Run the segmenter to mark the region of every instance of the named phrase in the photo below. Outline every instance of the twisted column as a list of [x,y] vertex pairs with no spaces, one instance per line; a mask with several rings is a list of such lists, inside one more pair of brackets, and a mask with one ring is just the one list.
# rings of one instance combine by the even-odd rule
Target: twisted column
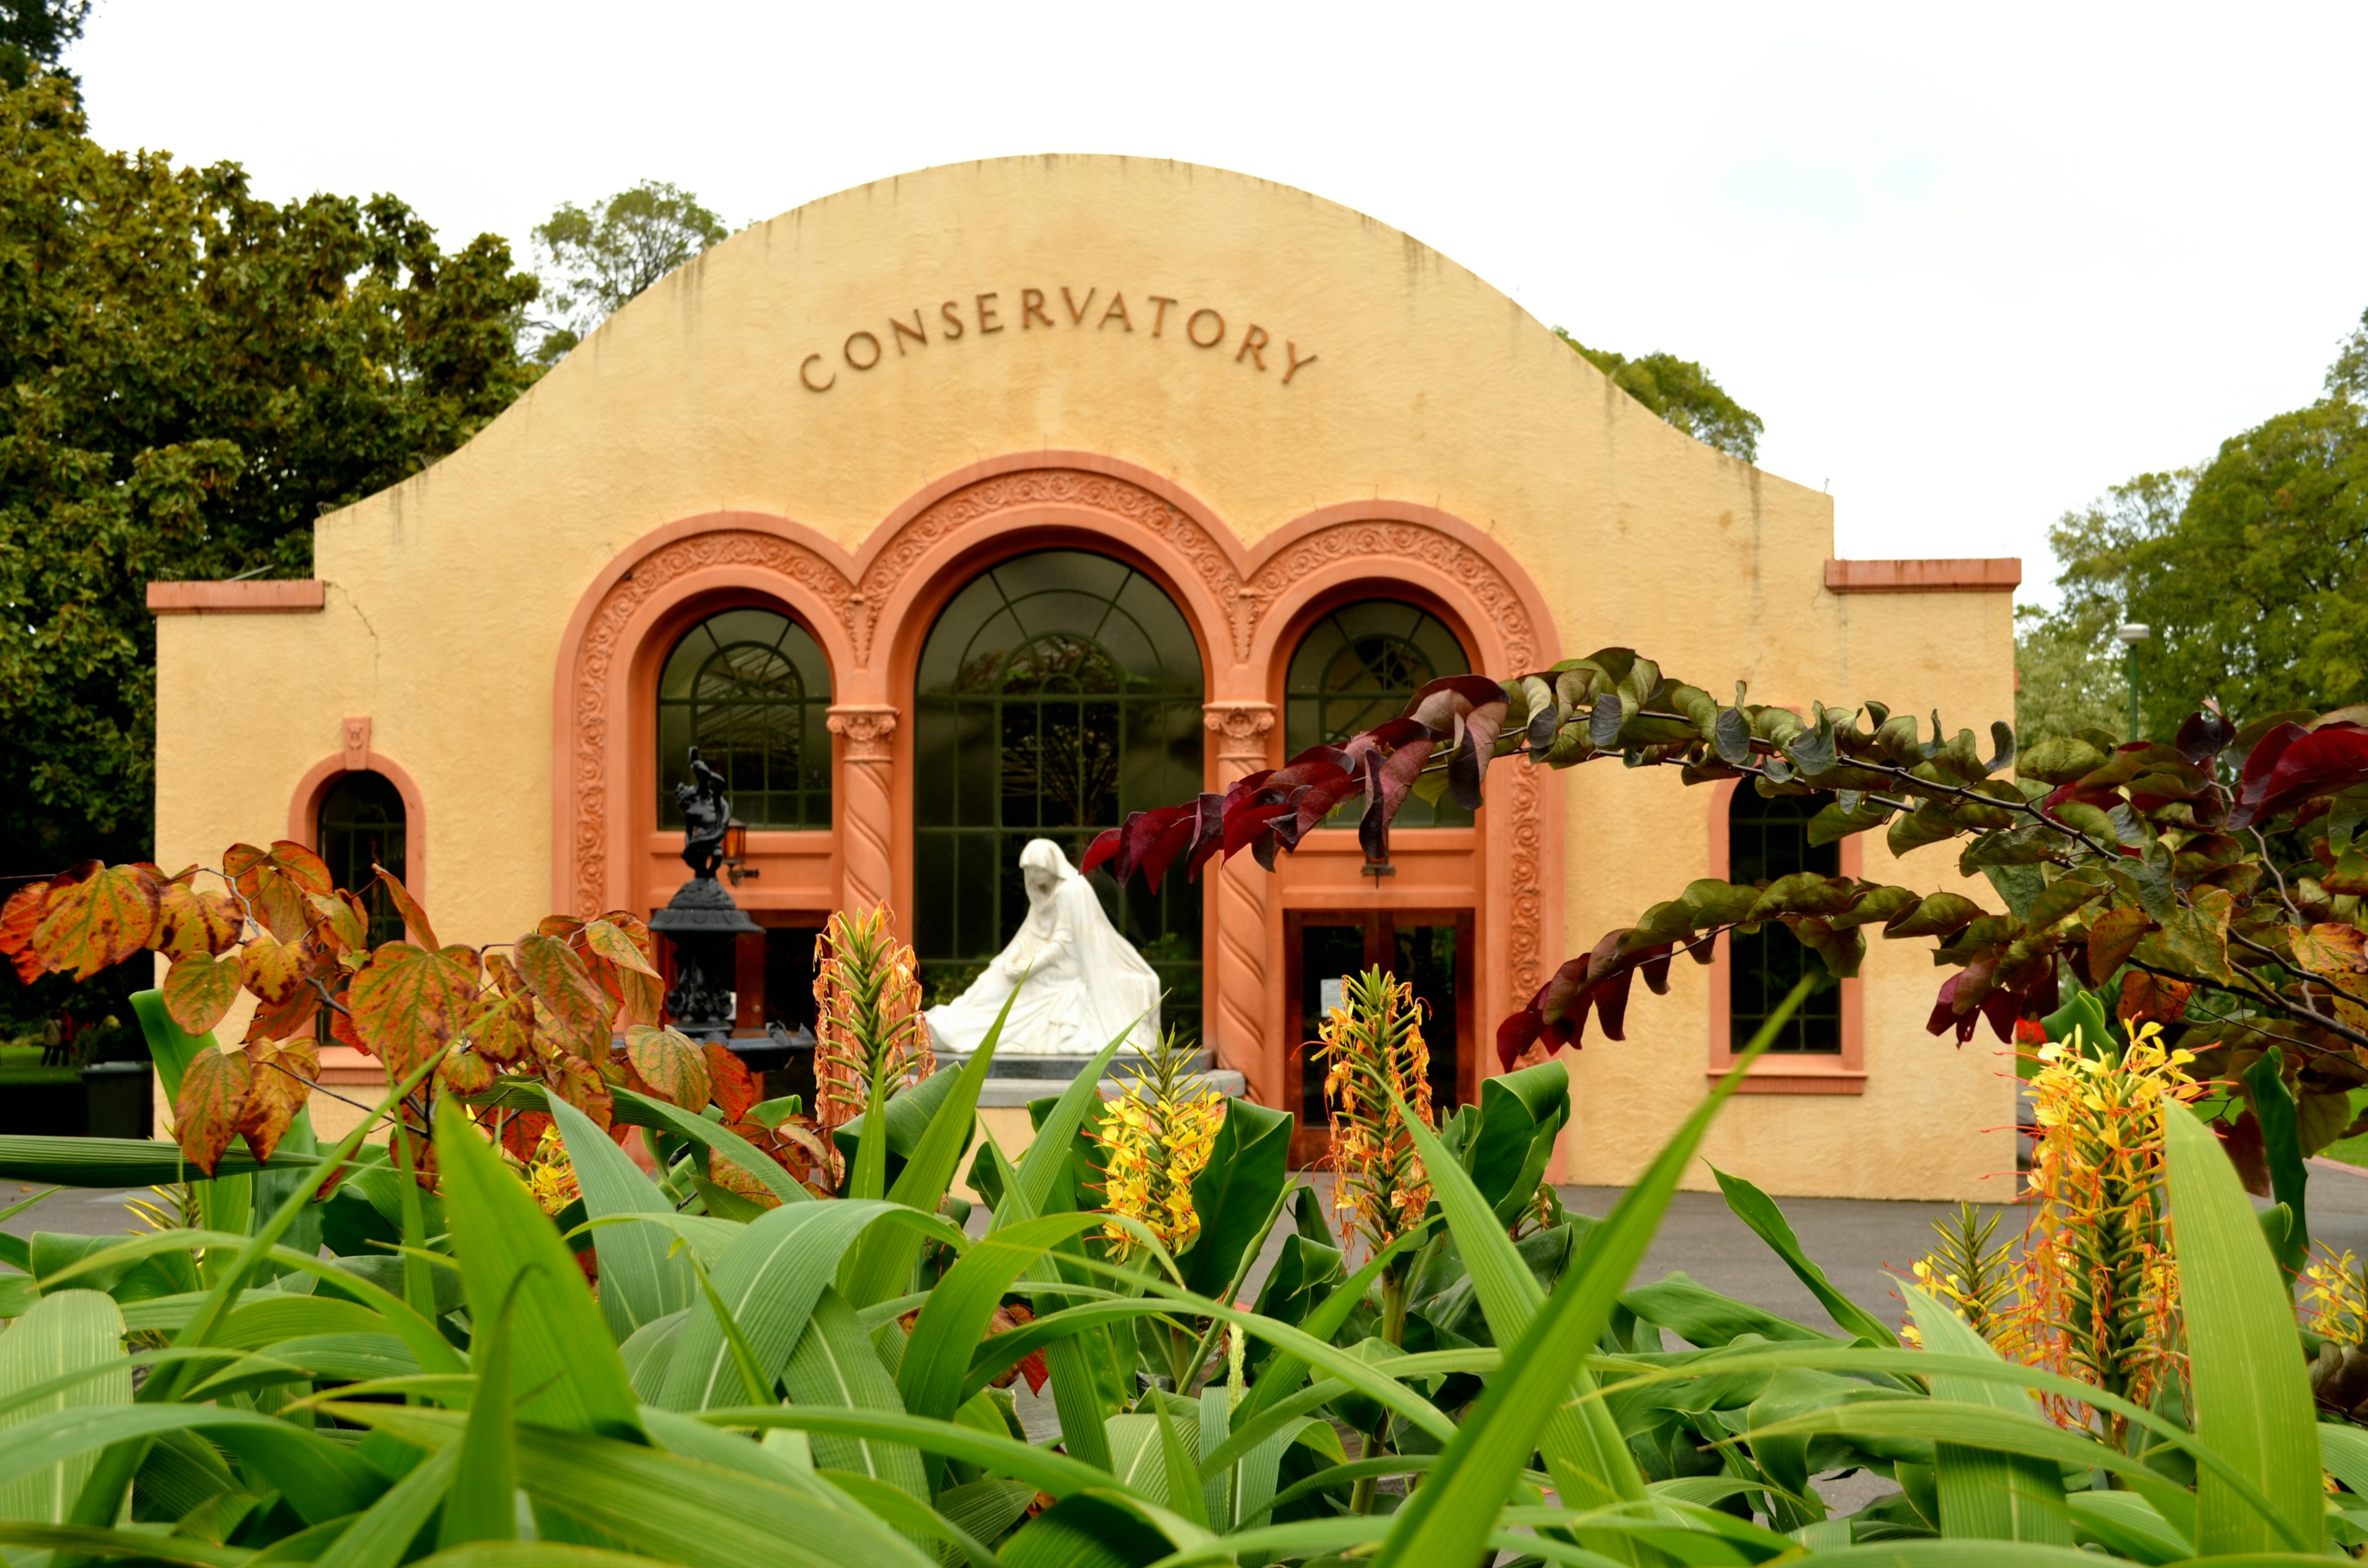
[[[1224,864],[1217,875],[1216,954],[1212,955],[1218,1024],[1213,1046],[1220,1065],[1244,1073],[1251,1099],[1280,1106],[1281,1072],[1269,1057],[1264,1026],[1268,996],[1268,876],[1253,860],[1238,858]],[[1268,767],[1268,736],[1277,719],[1270,702],[1211,702],[1204,706],[1204,725],[1216,737],[1219,786],[1224,788],[1249,773]]]
[[841,811],[844,867],[843,908],[862,912],[889,902],[893,884],[892,735],[899,714],[894,707],[874,705],[840,705],[826,710],[826,729],[846,740]]

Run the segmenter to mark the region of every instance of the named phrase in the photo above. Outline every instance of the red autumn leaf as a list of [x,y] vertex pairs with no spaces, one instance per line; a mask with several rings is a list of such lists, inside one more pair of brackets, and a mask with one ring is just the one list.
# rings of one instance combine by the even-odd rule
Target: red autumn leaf
[[495,1076],[493,1065],[484,1057],[472,1051],[454,1051],[445,1055],[437,1071],[437,1075],[451,1092],[464,1096],[481,1093],[492,1086]]
[[200,892],[179,881],[161,884],[156,949],[173,959],[201,951],[219,957],[236,944],[245,924],[243,915],[229,895],[216,892]]
[[748,1111],[763,1096],[757,1079],[738,1055],[721,1043],[710,1042],[703,1047],[710,1085],[710,1097],[722,1112],[726,1124],[741,1123]]
[[423,910],[402,881],[383,867],[373,863],[372,869],[404,921],[412,937],[418,945],[431,949],[440,947]]
[[655,1096],[690,1111],[703,1110],[712,1096],[707,1061],[700,1047],[675,1029],[635,1025],[626,1030],[626,1055]]
[[45,916],[34,933],[33,945],[51,970],[72,969],[76,979],[85,979],[144,949],[155,930],[161,892],[154,880],[135,866],[102,867],[81,880],[52,887]]
[[[554,1123],[552,1115],[540,1111],[509,1113],[502,1122],[498,1141],[503,1150],[521,1164],[530,1163],[534,1157],[541,1134]],[[488,1115],[500,1115],[499,1111],[488,1111]]]
[[351,1031],[366,1049],[384,1062],[393,1077],[402,1079],[451,1040],[471,991],[465,977],[449,958],[405,943],[394,942],[382,945],[350,982],[347,992]]
[[2311,731],[2292,723],[2280,724],[2259,741],[2246,759],[2236,804],[2228,818],[2230,827],[2244,828],[2315,797],[2335,793],[2368,780],[2368,726],[2340,721]]
[[559,937],[541,933],[521,937],[517,949],[517,970],[541,1002],[548,1008],[562,1038],[570,1042],[579,1055],[606,1057],[609,1047],[609,1006],[582,959]]
[[171,964],[162,988],[164,1006],[176,1024],[190,1036],[206,1036],[222,1021],[240,993],[240,965],[200,951],[183,956]]
[[21,983],[29,984],[45,971],[34,947],[34,934],[46,915],[52,884],[47,878],[30,881],[15,890],[0,912],[0,953],[10,960]]
[[252,1067],[247,1056],[207,1049],[197,1051],[183,1071],[180,1091],[175,1105],[175,1132],[183,1153],[209,1177],[212,1176],[232,1138],[236,1135],[250,1087]]
[[547,1090],[585,1114],[605,1131],[612,1124],[613,1100],[606,1082],[590,1063],[575,1056],[562,1056],[545,1064],[543,1075]]
[[299,1039],[281,1041],[257,1041],[247,1045],[245,1054],[250,1065],[248,1090],[236,1130],[257,1160],[268,1160],[297,1114],[303,1107],[318,1076],[317,1049],[311,1040]]
[[495,994],[482,998],[470,1014],[464,1029],[474,1053],[495,1063],[512,1063],[529,1051],[534,1023],[532,999]]
[[329,868],[313,850],[293,840],[276,840],[271,846],[271,858],[297,885],[302,892],[308,893],[325,893],[333,890],[335,882]]

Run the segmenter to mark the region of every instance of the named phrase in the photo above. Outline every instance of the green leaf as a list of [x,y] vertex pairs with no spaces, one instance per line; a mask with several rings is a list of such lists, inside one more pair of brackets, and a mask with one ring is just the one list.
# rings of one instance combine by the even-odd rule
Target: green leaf
[[881,1200],[842,1199],[778,1207],[747,1226],[711,1273],[716,1300],[696,1303],[676,1342],[660,1405],[677,1411],[697,1410],[739,1398],[740,1377],[717,1307],[730,1314],[755,1359],[757,1372],[768,1384],[778,1376],[801,1337],[817,1298],[832,1284],[846,1256],[867,1230],[879,1222],[911,1227],[960,1250],[967,1241],[942,1219]]
[[182,1029],[166,1010],[161,988],[132,993],[129,1000],[160,1078],[160,1085],[167,1104],[178,1101],[182,1075],[188,1064],[199,1051],[219,1049],[211,1031],[196,1037]]
[[1767,1244],[1849,1335],[1873,1347],[1898,1346],[1897,1333],[1834,1288],[1819,1266],[1809,1258],[1778,1206],[1753,1183],[1712,1168],[1730,1210]]
[[[0,1337],[0,1392],[14,1393],[51,1381],[89,1374],[33,1400],[12,1399],[0,1413],[0,1431],[69,1410],[128,1405],[132,1398],[131,1365],[122,1356],[123,1316],[113,1299],[94,1290],[65,1290],[40,1297]],[[0,1484],[0,1518],[63,1524],[91,1471],[96,1457],[86,1453],[65,1457]]]
[[511,1294],[491,1316],[473,1315],[476,1386],[471,1397],[467,1426],[459,1445],[453,1485],[444,1502],[439,1522],[438,1547],[445,1550],[474,1540],[505,1540],[516,1538],[516,1454],[513,1437],[513,1392],[509,1344],[516,1292],[529,1276],[522,1274],[512,1281]]
[[1229,1097],[1208,1159],[1190,1182],[1190,1198],[1201,1225],[1198,1238],[1182,1260],[1188,1286],[1208,1295],[1224,1290],[1237,1277],[1246,1253],[1262,1243],[1280,1197],[1292,1180],[1287,1166],[1288,1145],[1294,1119],[1291,1113]]
[[569,1430],[640,1435],[636,1402],[609,1334],[571,1252],[523,1185],[456,1104],[449,1096],[438,1102],[437,1141],[450,1233],[474,1322],[490,1323],[514,1290],[512,1365],[518,1384],[527,1392],[515,1412],[520,1422]]
[[1712,1119],[1741,1081],[1743,1074],[1813,987],[1806,976],[1776,1008],[1721,1084],[1691,1114],[1593,1233],[1576,1269],[1565,1275],[1488,1382],[1472,1413],[1441,1452],[1429,1478],[1396,1516],[1376,1568],[1469,1562],[1481,1557],[1497,1510],[1509,1495],[1540,1437],[1563,1403],[1570,1385],[1554,1369],[1575,1367],[1600,1335]]
[[[695,1288],[688,1264],[668,1255],[667,1238],[655,1224],[625,1223],[598,1227],[591,1233],[599,1266],[599,1306],[614,1340],[621,1344],[642,1326],[691,1304]],[[621,1214],[668,1214],[673,1209],[655,1185],[626,1153],[579,1110],[556,1096],[551,1096],[552,1112],[576,1176],[588,1220]]]
[[[2059,1470],[2049,1461],[1941,1442],[1935,1445],[1935,1472],[1943,1534],[1952,1538],[1976,1538],[2072,1545],[2072,1528],[2064,1506],[2064,1490]],[[1907,1284],[1902,1291],[1927,1348],[1940,1354],[1979,1358],[1997,1354],[1980,1335],[1921,1289]],[[2039,1413],[2031,1398],[1994,1384],[1935,1374],[1929,1381],[1935,1399],[1989,1405],[2034,1416]]]
[[985,1340],[996,1306],[1031,1265],[1063,1241],[1101,1225],[1101,1215],[1057,1214],[1025,1221],[996,1230],[973,1244],[931,1291],[905,1346],[897,1379],[905,1409],[917,1415],[949,1420],[965,1400],[963,1385],[974,1354]]
[[959,1460],[1031,1485],[1056,1497],[1111,1483],[1110,1472],[1062,1453],[953,1422],[939,1421],[896,1413],[793,1403],[788,1405],[721,1409],[704,1413],[700,1418],[719,1426],[800,1430],[816,1434],[833,1434],[905,1444],[924,1451]]
[[[905,1413],[894,1384],[852,1309],[835,1290],[825,1289],[816,1301],[803,1332],[782,1373],[782,1381],[793,1403],[898,1416]],[[824,1468],[859,1472],[923,1499],[930,1494],[929,1479],[918,1450],[910,1446],[868,1437],[820,1433],[812,1438],[816,1460]]]
[[[952,1085],[932,1114],[920,1139],[887,1193],[890,1200],[928,1213],[939,1211],[974,1131],[978,1097],[990,1067],[1002,1024],[1019,991],[1015,986],[978,1048],[952,1077]],[[844,1293],[853,1306],[863,1307],[906,1290],[924,1241],[919,1233],[902,1227],[873,1230],[860,1241]]]
[[1570,1118],[1569,1074],[1561,1062],[1545,1062],[1483,1080],[1478,1130],[1462,1154],[1462,1165],[1502,1226],[1509,1227],[1532,1199],[1552,1153],[1555,1137]]
[[610,1092],[620,1109],[634,1112],[631,1119],[645,1126],[656,1126],[695,1142],[747,1172],[787,1205],[813,1201],[814,1196],[792,1178],[778,1163],[727,1129],[680,1108],[626,1088],[616,1087]]
[[2278,1265],[2289,1274],[2298,1273],[2307,1263],[2310,1247],[2305,1197],[2307,1177],[2300,1139],[2295,1102],[2283,1078],[2282,1049],[2273,1045],[2243,1074],[2260,1129],[2274,1200],[2284,1207],[2287,1216],[2283,1245],[2275,1250]]
[[2314,1407],[2285,1284],[2261,1236],[2245,1191],[2210,1130],[2194,1116],[2169,1111],[2163,1118],[2191,1365],[2192,1403],[2198,1439],[2219,1453],[2269,1501],[2267,1517],[2251,1506],[2226,1480],[2209,1469],[2200,1472],[2196,1492],[2196,1547],[2200,1555],[2318,1549],[2324,1529]]

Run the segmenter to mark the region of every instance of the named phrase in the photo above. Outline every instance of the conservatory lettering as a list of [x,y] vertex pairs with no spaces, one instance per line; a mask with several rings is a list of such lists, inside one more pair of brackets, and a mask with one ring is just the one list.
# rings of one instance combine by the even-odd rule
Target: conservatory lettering
[[1232,324],[1216,306],[1141,292],[1131,301],[1123,290],[1105,290],[1095,286],[985,291],[941,301],[934,310],[917,304],[906,314],[890,313],[877,330],[862,326],[848,334],[834,350],[807,353],[797,370],[803,386],[816,393],[833,391],[845,372],[857,375],[872,370],[892,356],[901,358],[941,346],[1012,331],[1068,330],[1149,339],[1180,338],[1198,350],[1224,350],[1228,360],[1250,372],[1277,374],[1285,387],[1318,358],[1258,324],[1238,318]]

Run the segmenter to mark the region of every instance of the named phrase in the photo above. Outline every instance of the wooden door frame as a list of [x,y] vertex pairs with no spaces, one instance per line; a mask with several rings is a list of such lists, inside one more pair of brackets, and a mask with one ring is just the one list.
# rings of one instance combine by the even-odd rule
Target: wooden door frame
[[[1315,1031],[1304,1009],[1304,931],[1308,925],[1363,927],[1365,965],[1383,963],[1391,957],[1396,929],[1403,926],[1452,925],[1456,932],[1455,989],[1457,1001],[1454,1041],[1457,1104],[1477,1102],[1482,1076],[1476,1052],[1474,961],[1475,909],[1470,904],[1420,907],[1315,907],[1283,911],[1285,1057],[1284,1086],[1295,1121],[1289,1157],[1293,1167],[1305,1168],[1320,1164],[1330,1153],[1329,1127],[1307,1124],[1304,1091],[1305,1055]],[[1435,1115],[1452,1114],[1454,1107],[1436,1107]]]

